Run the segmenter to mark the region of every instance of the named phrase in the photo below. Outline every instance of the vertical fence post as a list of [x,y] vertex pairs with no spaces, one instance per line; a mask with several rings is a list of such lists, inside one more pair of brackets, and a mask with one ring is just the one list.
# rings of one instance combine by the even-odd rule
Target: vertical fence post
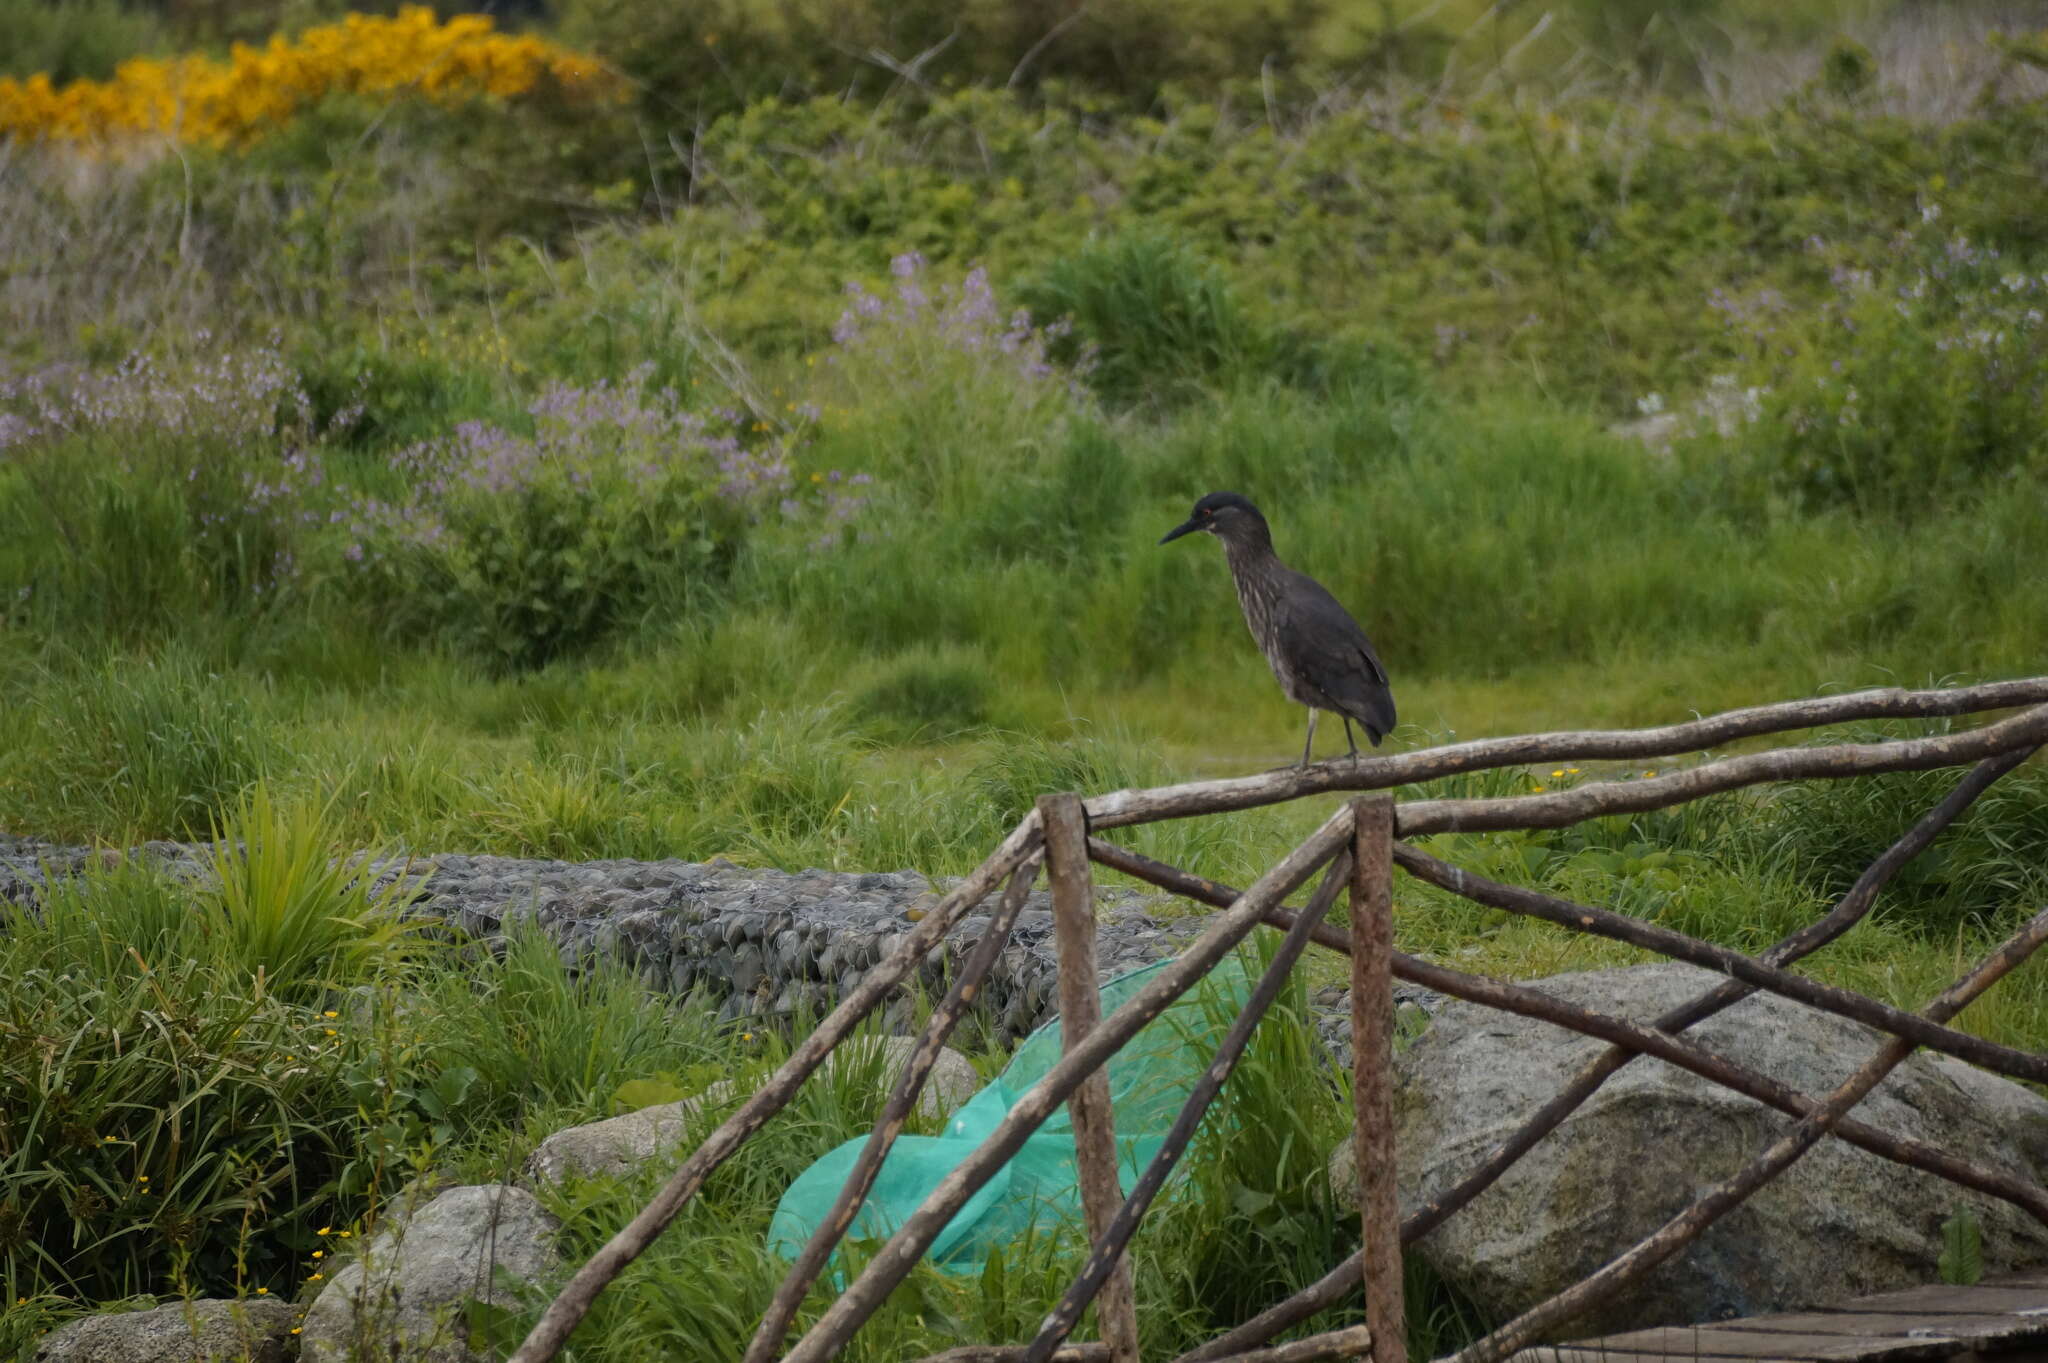
[[[1059,964],[1059,997],[1063,1052],[1071,1052],[1100,1021],[1101,1009],[1097,968],[1095,911],[1084,808],[1078,794],[1041,796],[1038,806],[1046,841],[1045,864],[1052,896]],[[1087,1229],[1091,1241],[1103,1238],[1122,1201],[1106,1065],[1087,1078],[1069,1100]],[[1113,1363],[1139,1363],[1134,1291],[1128,1258],[1120,1256],[1097,1299],[1098,1320]]]
[[1396,1163],[1392,1118],[1393,1002],[1391,980],[1392,951],[1391,888],[1394,803],[1390,795],[1380,794],[1354,800],[1355,826],[1350,910],[1351,954],[1351,1035],[1354,1070],[1354,1147],[1363,1233],[1363,1282],[1374,1363],[1407,1363]]

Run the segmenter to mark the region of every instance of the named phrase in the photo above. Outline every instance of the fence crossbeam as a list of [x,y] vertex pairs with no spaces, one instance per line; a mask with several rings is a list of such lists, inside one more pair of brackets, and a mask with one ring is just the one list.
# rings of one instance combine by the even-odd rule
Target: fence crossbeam
[[[1891,1036],[1870,1059],[1800,1120],[1737,1172],[1705,1192],[1686,1209],[1636,1245],[1579,1282],[1534,1307],[1453,1356],[1450,1363],[1496,1363],[1563,1322],[1579,1315],[1636,1283],[1801,1157],[1916,1049],[1912,1040]],[[1951,1018],[2048,940],[2048,910],[2042,911],[1928,1005],[1924,1016],[1941,1022]]]
[[1446,863],[1405,844],[1395,844],[1395,862],[1415,877],[1473,902],[1616,940],[1722,973],[1744,983],[1912,1041],[2010,1077],[2048,1083],[2048,1055],[2025,1052],[1964,1033],[1858,993],[1793,974],[1736,951],[1637,918],[1517,886],[1508,885]]
[[1036,851],[1042,838],[1035,815],[1027,816],[985,861],[940,901],[791,1054],[766,1082],[688,1156],[653,1199],[603,1246],[558,1291],[507,1363],[545,1363],[555,1357],[598,1294],[660,1235],[714,1170],[791,1100],[802,1084],[822,1065],[832,1050],[922,962],[926,956],[992,889]]
[[1033,854],[1011,873],[1009,883],[994,915],[941,1002],[933,1012],[891,1092],[865,1146],[829,1212],[784,1277],[750,1343],[743,1363],[764,1363],[776,1354],[802,1301],[852,1225],[947,1042],[1006,945],[1036,877],[1040,858]]
[[[1747,738],[1855,721],[1950,717],[2048,703],[2048,677],[2034,677],[1968,687],[1921,690],[1883,689],[1749,707],[1677,724],[1633,730],[1559,732],[1478,740],[1380,756],[1322,762],[1252,776],[1112,792],[1087,799],[1091,830],[1260,807],[1319,794],[1389,789],[1471,772],[1521,766],[1609,760],[1636,761],[1698,752]],[[1397,830],[1408,837],[1420,831],[1403,822]]]
[[1341,849],[1350,836],[1350,810],[1342,809],[1253,885],[1198,938],[1067,1054],[1016,1102],[988,1139],[950,1173],[786,1357],[786,1363],[820,1363],[834,1355],[908,1273],[949,1220],[1083,1079],[1195,984],[1255,927],[1268,907],[1280,902]]

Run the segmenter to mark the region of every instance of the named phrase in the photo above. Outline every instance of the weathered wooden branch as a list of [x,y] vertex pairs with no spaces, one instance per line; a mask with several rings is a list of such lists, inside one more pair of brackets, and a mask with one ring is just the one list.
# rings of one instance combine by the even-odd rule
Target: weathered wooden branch
[[781,1282],[747,1350],[744,1363],[766,1363],[780,1350],[790,1325],[810,1289],[854,1221],[947,1042],[1006,945],[1038,872],[1039,858],[1032,855],[1013,871],[998,908],[938,1007],[932,1013],[902,1073],[898,1077],[876,1125],[832,1207]]
[[[1058,980],[1063,1054],[1072,1056],[1101,1021],[1093,882],[1086,850],[1087,831],[1081,799],[1073,793],[1041,796],[1037,807],[1044,833],[1058,955]],[[1086,1229],[1091,1241],[1105,1241],[1122,1201],[1108,1070],[1101,1066],[1084,1077],[1068,1101]],[[1139,1341],[1134,1288],[1129,1260],[1115,1247],[1106,1258],[1098,1318],[1101,1336],[1109,1345],[1113,1363],[1138,1363]],[[1048,1339],[1041,1358],[1059,1339]]]
[[[954,1348],[922,1359],[916,1363],[1019,1363],[1023,1355],[1023,1345],[969,1345]],[[1109,1363],[1109,1347],[1099,1341],[1063,1346],[1053,1354],[1048,1363]]]
[[1404,838],[1444,832],[1562,827],[1596,817],[1653,810],[1767,782],[1844,777],[1958,765],[2021,747],[2033,748],[2048,740],[2048,706],[2037,706],[2001,721],[1959,734],[1875,743],[1777,749],[1719,760],[1653,778],[1588,783],[1563,791],[1518,797],[1409,801],[1398,808],[1397,832]]
[[1279,994],[1314,930],[1348,880],[1353,857],[1346,851],[1333,860],[1321,886],[1277,950],[1218,1049],[1217,1054],[1185,1100],[1160,1147],[1116,1213],[1106,1234],[1096,1239],[1086,1263],[1022,1356],[1022,1363],[1048,1363],[1055,1349],[1075,1326],[1107,1275],[1109,1264],[1122,1253],[1247,1046],[1253,1032]]
[[696,1148],[643,1210],[593,1255],[557,1293],[507,1363],[545,1363],[554,1358],[603,1288],[647,1248],[702,1185],[705,1179],[794,1096],[798,1089],[866,1015],[893,992],[968,911],[1037,850],[1042,838],[1035,815],[1027,816],[986,861],[943,898],[794,1050],[764,1085]]
[[[2001,776],[2025,760],[2036,749],[2022,748],[1980,761],[1955,788],[1871,863],[1827,914],[1788,935],[1757,958],[1770,966],[1787,966],[1840,936],[1868,913],[1881,889]],[[1587,1063],[1575,1078],[1452,1188],[1417,1209],[1411,1219],[1414,1238],[1426,1235],[1492,1184],[1639,1053],[1617,1045]],[[1667,1011],[1651,1024],[1659,1031],[1678,1034],[1755,992],[1753,986],[1730,979],[1689,1002]]]
[[[1371,1336],[1366,1326],[1354,1326],[1232,1356],[1221,1363],[1325,1363],[1361,1357],[1371,1350]],[[1022,1363],[1024,1346],[969,1345],[930,1356],[917,1363]],[[1047,1363],[1108,1363],[1108,1345],[1092,1342],[1062,1347],[1051,1356]]]
[[1229,1356],[1220,1363],[1317,1363],[1362,1357],[1374,1348],[1370,1327],[1359,1325],[1311,1336],[1284,1344]]
[[2014,1078],[2048,1083],[2048,1055],[2024,1052],[1952,1029],[1850,990],[1824,984],[1771,966],[1737,951],[1622,914],[1521,887],[1507,885],[1441,861],[1405,844],[1395,845],[1395,862],[1415,877],[1478,903],[1637,946],[1727,975],[1758,988],[1861,1023]]
[[[1697,1199],[1690,1207],[1610,1263],[1455,1354],[1451,1363],[1497,1363],[1557,1325],[1580,1314],[1632,1284],[1698,1237],[1704,1230],[1801,1157],[1915,1049],[1913,1042],[1895,1036],[1789,1131],[1776,1140],[1747,1165]],[[2021,962],[2048,937],[2048,910],[2043,911],[1923,1010],[1929,1021],[1945,1022]]]
[[[1636,730],[1576,731],[1486,739],[1385,756],[1334,760],[1247,777],[1107,793],[1086,801],[1092,830],[1258,807],[1323,793],[1383,789],[1476,771],[1515,766],[1603,760],[1644,760],[1694,752],[1750,737],[1861,720],[1945,717],[2048,703],[2048,676],[1966,687],[1923,690],[1882,689],[1739,709],[1679,724]],[[1405,820],[1396,826],[1403,837],[1440,829],[1413,828]],[[1947,761],[1970,761],[1997,749],[1986,749]],[[1838,772],[1810,771],[1799,775],[1834,775]]]
[[1248,890],[1171,964],[1165,967],[1018,1100],[987,1140],[951,1172],[879,1252],[860,1275],[786,1356],[785,1363],[820,1363],[834,1355],[923,1255],[940,1230],[1082,1080],[1211,970],[1261,919],[1266,908],[1283,900],[1350,838],[1349,808],[1339,811]]
[[[1787,1113],[1802,1117],[1815,1106],[1807,1096],[1686,1042],[1639,1051],[1634,1043],[1652,1035],[1634,1023],[1589,1012],[1525,986],[1471,975],[1396,953],[1392,967],[1397,977],[1458,998],[1564,1026],[1667,1061]],[[1858,1122],[1844,1120],[1833,1134],[1870,1152],[2007,1201],[2048,1226],[2048,1191],[1999,1169],[1977,1165],[1923,1142],[1902,1138]],[[1232,1351],[1255,1347],[1272,1336],[1342,1302],[1355,1291],[1363,1263],[1363,1251],[1351,1255],[1314,1284],[1224,1334],[1182,1355],[1175,1363],[1214,1363]],[[1220,907],[1236,901],[1235,889],[1096,838],[1089,848],[1099,862],[1181,896]],[[1934,815],[1946,811],[1950,819],[1968,802],[1961,787],[1879,860],[1900,863],[1938,830]],[[1869,873],[1821,923],[1835,922],[1837,932],[1859,915],[1857,889],[1874,892]],[[1402,1227],[1403,1243],[1411,1243],[1441,1221],[1427,1206],[1408,1216]],[[1317,944],[1349,953],[1351,940],[1342,929],[1324,925],[1312,932]],[[1970,799],[1997,774],[1980,767],[1966,783]],[[1264,921],[1285,929],[1295,921],[1292,909],[1276,906]],[[1995,759],[2000,770],[2016,764],[2017,757]],[[1484,1188],[1482,1183],[1464,1194],[1467,1201]]]
[[[1684,1039],[1632,1021],[1594,1012],[1529,986],[1463,972],[1396,951],[1391,962],[1395,977],[1449,996],[1560,1026],[1670,1063],[1792,1115],[1801,1117],[1812,1108],[1811,1098]],[[1873,1153],[2010,1202],[2048,1226],[2048,1190],[1998,1169],[1976,1165],[1933,1146],[1849,1121],[1837,1128],[1836,1136]],[[1234,903],[1234,889],[1124,849],[1091,839],[1091,852],[1109,852],[1097,859],[1176,894],[1205,903]],[[1356,1284],[1359,1260],[1355,1257],[1324,1280],[1331,1295],[1300,1317],[1281,1323],[1280,1329],[1339,1301]],[[1343,929],[1324,924],[1311,931],[1315,943],[1349,954],[1352,940]],[[1266,923],[1286,930],[1296,923],[1296,911],[1278,905],[1263,916]],[[1403,1222],[1404,1244],[1434,1225],[1418,1212]],[[1222,1339],[1246,1346],[1233,1332]]]
[[[1791,1087],[1730,1060],[1693,1042],[1633,1021],[1595,1012],[1530,987],[1461,972],[1397,954],[1394,965],[1396,976],[1452,996],[1546,1022],[1655,1057],[1788,1114],[1803,1117],[1813,1109],[1815,1100]],[[1835,1130],[1838,1137],[1878,1155],[2008,1201],[2048,1227],[2048,1189],[1999,1169],[1976,1165],[1926,1143],[1896,1136],[1858,1122],[1844,1122]]]
[[1355,800],[1351,900],[1350,1015],[1353,1054],[1354,1156],[1361,1224],[1361,1283],[1375,1363],[1406,1363],[1406,1332],[1393,1107],[1394,1006],[1391,982],[1393,947],[1392,898],[1394,801],[1384,793]]

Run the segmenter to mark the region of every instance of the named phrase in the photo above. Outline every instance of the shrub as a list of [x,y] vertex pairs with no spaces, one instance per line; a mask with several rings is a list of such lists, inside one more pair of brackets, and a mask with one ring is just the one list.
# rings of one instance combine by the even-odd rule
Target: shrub
[[799,481],[792,458],[793,436],[727,408],[705,414],[685,410],[672,392],[646,392],[641,372],[616,385],[551,386],[529,408],[530,436],[473,420],[445,438],[407,447],[391,456],[391,470],[407,491],[397,504],[366,497],[356,500],[347,555],[356,586],[399,631],[423,625],[491,666],[520,671],[589,647],[622,623],[661,604],[700,607],[721,583],[753,524],[771,513],[790,520],[817,511],[829,522],[852,503],[823,472]]
[[480,418],[496,407],[494,387],[480,370],[452,362],[438,353],[407,354],[358,344],[342,350],[309,347],[299,360],[300,379],[318,427],[334,431],[339,441],[352,448],[378,450],[419,443],[446,432],[462,420]]
[[1198,264],[1188,252],[1158,232],[1128,233],[1058,261],[1020,292],[1040,322],[1066,322],[1072,332],[1057,337],[1051,353],[1065,364],[1088,359],[1087,382],[1106,402],[1127,407],[1144,400],[1172,403],[1200,385],[1256,365],[1264,341],[1219,273]]
[[287,1002],[257,977],[220,964],[191,918],[187,892],[131,868],[59,882],[27,910],[0,907],[0,963],[12,985],[0,994],[0,1270],[15,1293],[54,1288],[96,1302],[140,1292],[212,1295],[290,1291],[296,1284],[295,1251],[322,1213],[321,1191],[347,1147],[348,1096],[340,1081],[337,1044],[317,1010]]
[[987,723],[992,695],[987,666],[968,659],[913,656],[892,664],[884,674],[857,694],[853,703],[855,712],[870,720],[886,737],[903,742],[929,741],[953,738]]
[[236,969],[270,982],[271,989],[300,1000],[381,972],[402,960],[415,939],[398,916],[411,891],[402,874],[377,885],[369,871],[345,858],[325,811],[308,804],[279,804],[260,780],[240,795],[216,827],[207,865],[213,883],[196,896],[225,959]]
[[443,100],[485,95],[515,98],[545,83],[600,93],[608,86],[596,62],[531,36],[499,35],[485,14],[459,15],[442,24],[426,6],[408,6],[393,17],[349,13],[340,23],[307,29],[290,40],[277,34],[263,50],[237,44],[226,62],[195,54],[166,60],[135,58],[121,64],[110,81],[73,81],[59,89],[47,73],[21,81],[0,77],[0,133],[27,139],[104,140],[152,133],[200,143],[239,143],[269,130],[329,93],[354,92],[391,96],[413,90]]
[[1769,487],[1815,506],[1840,505],[1906,517],[1924,515],[1989,482],[2031,476],[2048,452],[2048,278],[2009,262],[1996,250],[1941,230],[1931,205],[1924,225],[1894,241],[1890,260],[1863,268],[1841,261],[1834,270],[1835,292],[1812,314],[1772,291],[1716,299],[1731,329],[1749,348],[1755,384],[1739,410],[1723,403],[1722,434],[1754,448],[1755,465]]
[[40,73],[56,84],[109,77],[123,60],[158,47],[163,41],[162,25],[155,13],[114,0],[0,0],[0,30],[7,33],[8,43],[0,51],[0,77],[24,78]]
[[133,636],[204,608],[258,604],[295,576],[299,538],[317,515],[312,505],[323,483],[310,404],[292,369],[275,349],[222,350],[195,362],[171,365],[137,353],[105,372],[54,367],[0,383],[0,454],[7,455],[12,480],[0,482],[0,567],[34,614]]
[[[2021,908],[2034,909],[2048,890],[2048,874],[2035,850],[2048,833],[2048,779],[2031,764],[2003,776],[1927,849],[1897,873],[1880,897],[1880,906],[1909,930],[1946,943],[1960,930],[1980,923],[1995,926]],[[1821,898],[1834,898],[1847,891],[1869,864],[1960,781],[1960,770],[1882,774],[1855,780],[1792,783],[1777,790],[1745,827],[1738,845],[1747,845],[1760,865],[1789,868]],[[1828,735],[1828,741],[1881,741],[1928,731],[1930,726],[1862,725]],[[1951,727],[1944,721],[1930,727],[1938,733]]]

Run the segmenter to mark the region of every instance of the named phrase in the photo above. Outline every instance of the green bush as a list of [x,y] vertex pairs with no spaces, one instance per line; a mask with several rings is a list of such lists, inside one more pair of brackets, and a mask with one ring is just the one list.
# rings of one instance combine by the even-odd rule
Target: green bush
[[[2048,833],[2048,777],[2029,765],[2003,776],[1928,848],[1899,871],[1879,897],[1880,911],[1907,931],[1947,944],[1962,929],[2002,930],[2002,922],[2035,910],[2048,890],[2048,873],[2036,851]],[[1823,900],[1844,894],[1871,862],[1960,781],[1959,769],[1881,775],[1854,780],[1795,783],[1778,789],[1742,829],[1741,843],[1752,848],[1757,862],[1793,872]],[[1829,733],[1828,741],[1883,741],[1951,728],[1945,721],[1932,725],[1869,725]]]
[[1814,312],[1772,292],[1718,300],[1731,328],[1752,351],[1747,373],[1757,381],[1740,400],[1729,389],[1716,415],[1726,442],[1746,451],[1770,488],[1817,507],[1836,505],[1903,518],[1923,518],[1988,485],[2035,478],[2048,463],[2048,281],[1989,248],[1939,229],[1931,207],[1927,225],[1895,241],[1891,259],[1867,269],[1839,263],[1834,272],[1836,291]]
[[0,905],[0,966],[12,984],[0,997],[0,1268],[13,1295],[57,1289],[91,1302],[147,1293],[191,1291],[194,1295],[287,1294],[298,1284],[293,1262],[312,1247],[324,1189],[346,1156],[351,1103],[341,1080],[338,1048],[317,1008],[288,1002],[266,979],[223,962],[183,890],[136,869],[116,868],[60,883],[24,909]]
[[156,13],[115,0],[0,0],[0,32],[6,32],[7,42],[0,46],[0,75],[22,78],[45,73],[56,86],[83,79],[100,80],[109,77],[121,61],[160,50],[165,41],[164,27]]
[[885,673],[856,694],[852,702],[855,713],[869,720],[887,738],[903,743],[952,739],[987,724],[992,700],[988,667],[971,659],[911,656],[891,665]]
[[1124,408],[1146,401],[1170,405],[1225,377],[1265,369],[1268,339],[1244,313],[1232,290],[1217,272],[1202,266],[1172,240],[1153,232],[1126,234],[1060,260],[1019,291],[1041,324],[1064,324],[1050,351],[1054,358],[1077,369],[1103,400]]
[[0,581],[10,581],[32,619],[132,639],[197,614],[264,606],[292,581],[322,483],[311,406],[292,369],[274,349],[222,350],[188,362],[161,362],[136,353],[110,371],[52,372],[0,384],[0,482]]
[[363,977],[375,977],[400,964],[417,945],[417,934],[400,919],[413,887],[402,874],[379,886],[342,850],[326,811],[309,804],[279,803],[260,780],[240,795],[217,826],[208,858],[209,884],[194,896],[223,960],[288,997],[304,1001]]
[[404,448],[390,458],[405,500],[394,504],[367,497],[357,501],[347,556],[352,587],[399,632],[424,628],[494,668],[522,671],[588,648],[619,626],[660,605],[700,608],[724,579],[754,517],[801,506],[785,447],[753,437],[737,414],[706,416],[684,410],[671,394],[645,392],[637,375],[616,386],[552,387],[530,407],[531,436],[479,422],[464,423],[452,436]]
[[436,438],[462,422],[492,415],[498,404],[495,384],[475,368],[461,366],[436,353],[407,354],[359,343],[344,349],[308,348],[298,361],[300,379],[317,427],[335,431],[338,443],[353,449],[380,451]]

